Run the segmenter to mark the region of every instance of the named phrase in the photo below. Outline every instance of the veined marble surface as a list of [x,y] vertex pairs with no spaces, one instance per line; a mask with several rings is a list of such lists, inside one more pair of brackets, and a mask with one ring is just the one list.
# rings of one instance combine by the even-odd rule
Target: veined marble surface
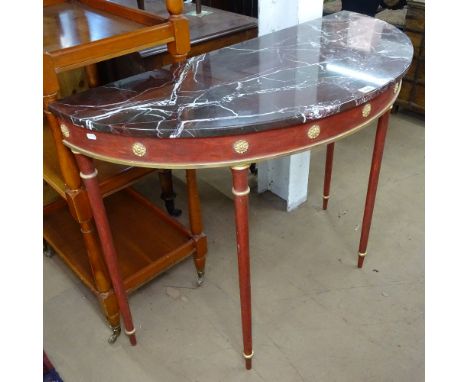
[[367,102],[401,79],[409,67],[413,54],[412,44],[406,35],[386,22],[351,12],[343,11],[235,45],[195,57],[166,69],[148,72],[90,90],[56,102],[49,107],[57,115],[89,130],[137,136],[151,136],[163,138],[184,138],[229,135],[254,132],[304,123],[323,118]]

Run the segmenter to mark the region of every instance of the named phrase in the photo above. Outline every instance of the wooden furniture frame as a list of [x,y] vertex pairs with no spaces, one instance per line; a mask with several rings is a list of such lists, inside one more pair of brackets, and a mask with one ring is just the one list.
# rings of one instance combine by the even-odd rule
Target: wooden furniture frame
[[415,50],[413,61],[407,73],[403,79],[402,87],[399,98],[396,103],[395,111],[397,111],[399,106],[403,107],[418,113],[424,114],[425,108],[425,3],[417,1],[408,1],[408,8],[405,23],[404,31],[411,40]]
[[[113,282],[119,284],[119,270],[114,268],[116,261],[116,252],[98,185],[95,166],[92,158],[111,162],[136,166],[156,168],[187,168],[191,169],[207,167],[230,167],[232,171],[233,192],[234,197],[242,327],[244,348],[243,353],[247,370],[252,367],[253,350],[252,343],[248,205],[248,174],[251,163],[297,153],[324,144],[328,145],[325,183],[326,197],[330,186],[333,145],[335,141],[357,132],[374,120],[378,119],[378,123],[363,219],[361,237],[358,254],[358,267],[362,267],[366,252],[381,163],[391,107],[397,98],[401,85],[401,77],[379,95],[366,103],[333,115],[295,126],[227,136],[180,138],[176,142],[168,138],[136,137],[96,132],[97,140],[89,140],[86,136],[88,130],[63,120],[68,132],[64,139],[64,144],[71,149],[76,158],[89,195],[94,215],[99,218],[98,227],[103,249],[113,274]],[[125,294],[118,296],[125,323],[126,332],[130,337],[130,342],[135,343],[135,331]],[[136,143],[146,149],[144,157],[140,157],[135,154],[133,148]],[[243,150],[236,149],[242,144]]]
[[[113,330],[108,342],[114,342],[120,333],[120,316],[116,295],[132,291],[172,265],[193,254],[200,284],[203,279],[207,237],[203,235],[198,196],[195,183],[195,173],[187,173],[191,231],[186,229],[153,206],[134,191],[127,190],[114,194],[153,170],[118,166],[101,163],[102,175],[99,180],[99,191],[105,196],[109,196],[106,206],[120,217],[133,211],[141,211],[141,215],[137,222],[140,228],[146,224],[146,229],[154,229],[155,224],[168,239],[164,240],[152,239],[136,249],[127,241],[120,241],[120,249],[126,257],[118,260],[126,270],[118,283],[110,279],[115,271],[106,267],[106,251],[102,252],[98,237],[96,233],[88,194],[82,184],[76,162],[72,154],[62,143],[63,127],[48,109],[48,105],[58,99],[60,92],[58,74],[73,69],[85,67],[92,86],[97,84],[95,63],[160,44],[166,44],[174,62],[184,61],[190,48],[188,21],[181,15],[183,8],[182,0],[167,0],[166,4],[170,15],[168,20],[145,12],[102,0],[78,0],[74,1],[91,9],[142,24],[142,28],[126,33],[78,44],[70,47],[54,50],[45,50],[43,56],[44,71],[43,102],[47,127],[45,131],[45,152],[55,153],[44,161],[44,179],[62,198],[44,207],[44,238],[79,277],[97,296],[107,321]],[[162,169],[161,176],[163,194],[170,203],[171,195],[164,194],[164,189],[172,189],[170,170]],[[65,0],[44,0],[44,7],[59,5],[68,2]],[[121,220],[120,224],[113,227],[115,231],[126,229],[126,222]],[[75,221],[71,223],[66,210],[67,206]],[[62,236],[64,231],[68,233],[67,239]]]

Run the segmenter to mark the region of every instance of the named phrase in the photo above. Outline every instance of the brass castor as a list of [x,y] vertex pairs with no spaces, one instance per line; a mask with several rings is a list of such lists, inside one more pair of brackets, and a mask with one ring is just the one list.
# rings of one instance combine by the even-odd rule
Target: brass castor
[[197,274],[197,285],[198,287],[202,285],[204,282],[204,276],[205,272],[203,271],[198,271]]
[[111,327],[112,333],[110,337],[108,339],[108,343],[111,344],[115,343],[117,339],[121,333],[121,327],[119,326],[115,327]]
[[55,254],[55,252],[51,246],[44,240],[43,241],[43,253],[46,257],[50,258],[54,256]]

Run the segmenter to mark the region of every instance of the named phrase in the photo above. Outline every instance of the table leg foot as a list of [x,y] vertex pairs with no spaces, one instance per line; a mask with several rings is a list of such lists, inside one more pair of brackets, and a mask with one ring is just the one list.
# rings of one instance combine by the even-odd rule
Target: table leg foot
[[364,213],[362,223],[361,236],[359,245],[358,268],[362,268],[366,254],[373,212],[376,196],[380,171],[384,148],[385,141],[388,125],[390,111],[388,111],[380,117],[378,121],[371,166],[369,177],[367,194],[366,197]]
[[248,205],[248,195],[250,191],[248,184],[248,179],[249,165],[237,166],[232,168],[233,187],[232,191],[234,195],[235,211],[236,231],[238,262],[239,281],[243,338],[244,356],[246,363],[246,368],[251,370],[252,364],[251,359],[253,355],[252,346],[251,302],[250,273],[249,238]]
[[252,367],[253,356],[254,354],[253,349],[252,351],[249,355],[243,354],[245,361],[245,365],[247,370],[250,370]]
[[358,268],[362,268],[364,263],[364,258],[365,260],[366,253],[359,253],[358,256]]
[[205,272],[203,271],[197,271],[197,286],[199,287],[204,283],[205,277],[204,278]]
[[134,327],[132,331],[131,329],[130,331],[125,329],[125,333],[129,338],[129,340],[132,346],[135,346],[137,343],[136,336],[135,334],[136,330]]
[[55,254],[55,252],[51,246],[44,240],[43,241],[43,252],[44,256],[48,257],[49,258],[53,257]]
[[329,198],[330,198],[330,190],[332,170],[333,165],[333,161],[334,149],[335,143],[331,143],[327,145],[326,158],[325,173],[323,193],[323,204],[322,206],[323,210],[327,210]]
[[115,343],[118,337],[120,336],[121,332],[121,327],[119,326],[115,327],[111,327],[112,333],[108,339],[108,343],[111,344]]
[[327,210],[328,205],[328,201],[330,197],[329,195],[323,195],[322,200],[323,198],[322,208],[323,210]]

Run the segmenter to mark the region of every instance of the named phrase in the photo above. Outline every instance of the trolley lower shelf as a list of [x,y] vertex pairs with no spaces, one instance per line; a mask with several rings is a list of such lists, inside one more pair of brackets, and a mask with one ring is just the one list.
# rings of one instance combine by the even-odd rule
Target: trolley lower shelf
[[[189,230],[155,206],[133,189],[129,188],[118,192],[109,196],[104,200],[114,238],[121,272],[127,292],[133,291],[177,263],[190,256],[195,252],[195,243]],[[59,199],[54,206],[45,207],[43,233],[46,241],[74,272],[88,288],[97,294],[87,254],[79,226],[73,219],[66,204]]]

